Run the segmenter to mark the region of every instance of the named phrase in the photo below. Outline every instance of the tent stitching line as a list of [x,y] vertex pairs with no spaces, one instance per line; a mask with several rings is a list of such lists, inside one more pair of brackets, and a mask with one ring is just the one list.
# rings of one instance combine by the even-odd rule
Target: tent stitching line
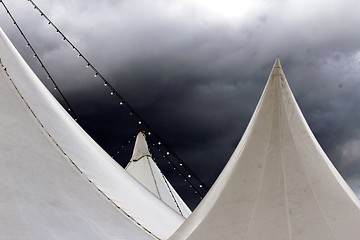
[[[335,240],[337,239],[331,228],[329,223],[326,218],[322,209],[319,204],[318,200],[314,192],[313,188],[311,184],[308,184],[309,187],[314,198],[316,205],[324,219],[326,224],[328,228]],[[306,171],[302,160],[301,162],[300,160],[302,168],[304,172],[304,174],[308,182],[310,183],[307,172]],[[292,101],[296,99],[295,98],[291,93],[290,96],[287,96],[291,99],[289,100]],[[299,109],[297,104],[296,101],[295,102],[295,111],[298,110],[301,112],[301,110]],[[295,144],[295,149],[298,155],[299,157],[300,155],[298,149],[298,148]],[[292,132],[291,136],[294,142],[295,142],[295,140],[293,136],[293,132],[291,128],[290,127],[291,134]],[[301,117],[301,120],[303,123],[302,118],[303,120],[303,115],[301,113],[300,117]],[[306,122],[305,120],[305,124],[307,124]],[[289,85],[288,88],[290,89]],[[290,119],[287,120],[290,121]],[[308,133],[308,131],[305,132]],[[287,117],[288,119],[288,116]],[[307,131],[307,128],[306,129]]]
[[[246,240],[250,230],[251,221],[252,223],[255,213],[255,211],[258,201],[259,198],[258,197],[260,193],[263,183],[265,171],[266,169],[267,162],[268,161],[264,160],[264,166],[261,173],[261,177],[259,185],[257,190],[256,199],[253,205],[252,209],[251,218],[250,216],[248,227],[245,234],[244,240]],[[268,144],[268,147],[266,153],[268,152],[270,146]],[[263,93],[265,94],[269,94],[268,91],[266,92]],[[271,124],[270,133],[272,130],[272,126]],[[258,110],[257,114],[259,113],[261,109]],[[253,127],[256,123],[254,123]],[[252,128],[251,130],[253,130]],[[244,146],[245,148],[245,145]]]
[[[151,174],[153,178],[155,183],[155,187],[160,199],[161,199],[160,191],[159,190],[157,184],[152,168],[149,160],[149,156],[147,155],[143,156],[142,158],[146,157],[147,162],[149,165]],[[140,157],[139,161],[141,159]]]
[[[282,167],[283,174],[284,188],[284,195],[286,207],[286,213],[288,226],[289,236],[290,240],[292,239],[292,234],[290,218],[289,211],[289,202],[288,189],[287,185],[285,172],[286,172],[284,160],[283,155],[283,148],[280,148],[280,152]],[[287,113],[286,108],[284,105],[284,99],[282,99],[280,107],[280,111],[282,112],[283,110],[286,114]],[[281,92],[282,90],[282,85],[281,81],[283,81],[283,78],[280,73],[280,82],[279,86]],[[281,145],[284,140],[283,134],[280,134],[280,137]],[[281,122],[281,128],[279,129],[283,129],[284,122],[282,120]],[[289,124],[289,121],[287,117],[286,119]],[[282,114],[283,113],[280,113],[280,117]]]
[[176,205],[176,206],[178,209],[181,215],[183,216],[185,215],[181,212],[183,211],[181,210],[179,205],[172,191],[169,186],[168,182],[165,176],[163,175],[165,174],[162,174],[162,178],[163,178],[168,189],[171,195],[171,196],[173,199]]
[[69,160],[72,164],[80,173],[82,175],[106,198],[109,202],[119,210],[126,216],[134,222],[141,228],[147,232],[147,233],[155,238],[161,240],[157,236],[145,227],[143,226],[131,216],[123,209],[119,206],[102,191],[92,180],[87,177],[85,173],[83,173],[80,169],[61,147],[52,136],[45,128],[38,117],[36,116],[34,112],[20,92],[13,80],[10,76],[8,72],[6,67],[4,66],[2,62],[0,62],[1,67],[2,66],[3,70],[9,78],[9,79],[16,91],[19,95],[33,116],[38,122],[44,131],[55,144],[58,149],[64,154],[65,158]]

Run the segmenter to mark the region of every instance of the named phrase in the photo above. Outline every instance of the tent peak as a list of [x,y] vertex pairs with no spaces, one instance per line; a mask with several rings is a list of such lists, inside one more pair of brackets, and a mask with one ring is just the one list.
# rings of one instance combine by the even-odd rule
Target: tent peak
[[278,56],[275,60],[274,67],[279,68],[281,68],[280,58]]
[[140,131],[137,136],[132,157],[125,169],[132,176],[152,193],[180,215],[186,218],[191,214],[191,211],[175,190],[170,183],[163,174],[155,162],[150,153],[147,143],[146,139],[146,135],[144,132]]
[[278,56],[275,60],[273,67],[272,71],[273,70],[274,72],[274,69],[282,69],[281,62],[280,63],[280,59]]
[[345,240],[360,239],[360,209],[359,201],[323,151],[305,120],[288,84],[285,75],[277,58],[262,95],[247,128],[234,152],[222,172],[205,197],[186,221],[170,238],[170,240],[190,240],[205,239],[209,240],[228,239],[256,240],[277,239],[285,240],[300,239],[322,239]]
[[269,77],[269,82],[270,80],[275,81],[279,81],[283,82],[287,80],[284,79],[286,78],[284,73],[282,69],[281,63],[279,58],[278,56],[275,60],[274,64]]
[[151,156],[145,137],[145,135],[141,130],[137,135],[133,152],[132,156],[130,161],[137,161],[146,156]]

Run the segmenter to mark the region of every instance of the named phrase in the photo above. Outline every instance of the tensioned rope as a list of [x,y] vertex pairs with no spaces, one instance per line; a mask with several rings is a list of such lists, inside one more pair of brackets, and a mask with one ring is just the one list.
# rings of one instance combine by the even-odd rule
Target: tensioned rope
[[31,114],[36,120],[50,139],[53,141],[56,146],[61,152],[71,163],[79,172],[81,174],[106,198],[110,203],[130,219],[134,222],[145,231],[156,239],[161,239],[158,237],[134,218],[130,215],[122,208],[116,203],[108,196],[85,174],[83,172],[75,163],[70,157],[58,143],[46,129],[40,120],[36,115],[17,87],[10,75],[5,65],[0,60],[0,64],[3,70],[7,76],[10,82],[23,101],[24,103],[31,113]]
[[[208,188],[200,179],[181,159],[166,143],[134,109],[130,105],[108,81],[104,77],[84,56],[80,51],[59,29],[44,13],[32,0],[28,0],[33,6],[35,10],[39,11],[40,15],[46,19],[49,25],[55,28],[56,32],[62,37],[62,40],[66,41],[78,55],[78,57],[82,58],[86,63],[86,67],[91,68],[94,72],[94,77],[98,77],[103,83],[105,87],[109,88],[110,94],[116,96],[119,101],[119,105],[127,107],[131,116],[135,117],[138,123],[143,129],[146,128],[149,136],[150,135],[158,140],[153,140],[160,149],[160,145],[167,149],[166,151],[161,150],[165,153],[164,156],[168,156],[171,154],[178,163],[178,165],[174,163],[168,159],[177,171],[190,183],[191,179],[195,179],[199,184],[198,187],[202,189],[206,194]],[[4,3],[3,0],[0,0],[2,4],[25,40],[30,48],[34,52],[34,56],[38,59],[41,65],[44,69],[55,86],[54,90],[59,90],[58,87],[53,79],[45,68],[45,67],[38,55],[25,36],[19,25],[17,23]],[[63,99],[67,102],[68,107],[68,111],[71,111],[73,113],[72,109],[68,103],[65,99],[61,93]],[[186,170],[190,174],[184,175],[179,168]],[[199,191],[194,191],[203,197],[205,195]],[[195,190],[197,188],[192,184]]]
[[[168,152],[163,151],[163,149],[159,148],[154,141],[150,138],[150,140],[152,143],[152,145],[158,148],[159,152],[161,152],[163,158],[167,159],[168,163],[172,165],[173,169],[176,170],[178,169],[177,165],[172,162],[169,157],[170,153]],[[195,189],[194,192],[195,193],[200,195],[201,196],[200,198],[204,197],[199,191],[199,190],[190,180],[192,176],[191,174],[186,175],[182,172],[178,170],[180,177],[181,175],[190,186],[191,187]],[[181,162],[179,164],[180,167],[188,167]],[[199,187],[200,189],[204,187],[200,182]],[[154,161],[158,160],[154,158],[153,158]]]
[[43,62],[29,41],[12,15],[5,4],[2,0],[0,0],[0,1],[5,9],[10,18],[12,19],[13,23],[16,27],[24,39],[26,43],[26,46],[30,48],[30,49],[34,55],[33,56],[37,59],[41,66],[44,70],[47,75],[47,79],[49,79],[52,83],[54,87],[54,90],[58,92],[59,93],[61,97],[59,98],[64,102],[65,106],[65,108],[71,114],[75,121],[76,121],[81,125],[77,115],[69,103],[49,72],[43,63]]
[[177,209],[178,209],[180,214],[183,216],[185,215],[183,213],[176,198],[175,197],[173,192],[169,185],[169,184],[165,176],[163,175],[165,174],[161,174],[162,177],[165,183],[167,188],[170,193],[172,198],[176,205]]
[[126,106],[129,110],[131,115],[132,115],[138,119],[138,123],[144,127],[148,128],[148,135],[151,135],[151,132],[158,140],[158,145],[162,144],[170,151],[166,151],[166,155],[172,154],[179,163],[179,166],[185,168],[189,172],[188,179],[192,176],[200,183],[199,188],[203,188],[207,191],[209,189],[193,171],[187,166],[175,152],[171,150],[171,149],[166,143],[150,126],[130,105],[108,81],[104,77],[94,66],[94,65],[89,62],[80,51],[59,29],[45,14],[34,2],[33,0],[28,0],[39,13],[43,17],[47,20],[49,24],[55,28],[56,32],[60,34],[64,41],[66,41],[72,48],[74,50],[78,53],[78,57],[80,57],[86,62],[86,66],[94,70],[94,77],[98,77],[103,81],[104,85],[110,89],[110,94],[117,96],[120,101],[119,104]]
[[115,150],[111,155],[112,158],[115,158],[116,155],[120,153],[120,151],[131,143],[135,140],[138,133],[138,131],[136,131],[136,133],[131,135],[128,139]]

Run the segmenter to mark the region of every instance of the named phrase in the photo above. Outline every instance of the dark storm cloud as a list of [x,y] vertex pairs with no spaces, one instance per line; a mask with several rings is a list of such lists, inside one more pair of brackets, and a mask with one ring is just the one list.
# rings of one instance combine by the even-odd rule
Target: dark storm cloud
[[[356,1],[305,1],[246,1],[242,2],[227,0],[223,4],[234,4],[239,10],[239,16],[226,17],[215,8],[207,9],[201,1],[125,0],[121,1],[53,1],[37,0],[38,4],[59,27],[134,107],[194,170],[209,184],[213,182],[230,156],[245,129],[262,91],[276,55],[280,56],[288,81],[311,128],[327,154],[354,190],[360,195],[360,153],[357,149],[360,141],[359,106],[360,32],[355,30],[360,20],[360,4]],[[61,80],[64,89],[76,103],[81,114],[88,119],[86,125],[91,135],[107,150],[114,149],[119,135],[123,135],[121,127],[123,120],[118,119],[116,107],[104,90],[99,90],[101,85],[94,80],[91,72],[86,72],[84,65],[38,15],[28,4],[18,0],[7,3],[14,15],[18,16],[34,43],[55,76]],[[26,54],[25,50],[10,23],[3,28]],[[0,18],[2,23],[7,21],[3,11]]]

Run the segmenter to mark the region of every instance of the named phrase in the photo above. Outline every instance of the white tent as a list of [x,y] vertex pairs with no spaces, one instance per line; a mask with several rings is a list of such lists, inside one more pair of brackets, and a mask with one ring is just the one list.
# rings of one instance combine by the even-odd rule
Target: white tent
[[303,116],[290,89],[278,59],[277,59],[269,77],[267,84],[251,120],[241,140],[223,171],[204,199],[186,221],[175,233],[170,239],[174,240],[183,239],[195,240],[202,239],[283,240],[349,240],[360,239],[360,216],[359,201],[329,160],[314,137]]
[[143,132],[139,132],[137,136],[132,156],[130,160],[125,169],[137,180],[156,196],[176,211],[182,216],[187,217],[191,214],[191,210],[187,206],[166,178],[162,173],[152,158],[148,148],[145,135]]
[[46,89],[22,58],[0,28],[0,56],[1,60],[0,79],[0,239],[32,239],[36,240],[67,239],[150,239],[154,238],[166,239],[180,226],[184,219],[152,194],[125,171],[83,131]]

